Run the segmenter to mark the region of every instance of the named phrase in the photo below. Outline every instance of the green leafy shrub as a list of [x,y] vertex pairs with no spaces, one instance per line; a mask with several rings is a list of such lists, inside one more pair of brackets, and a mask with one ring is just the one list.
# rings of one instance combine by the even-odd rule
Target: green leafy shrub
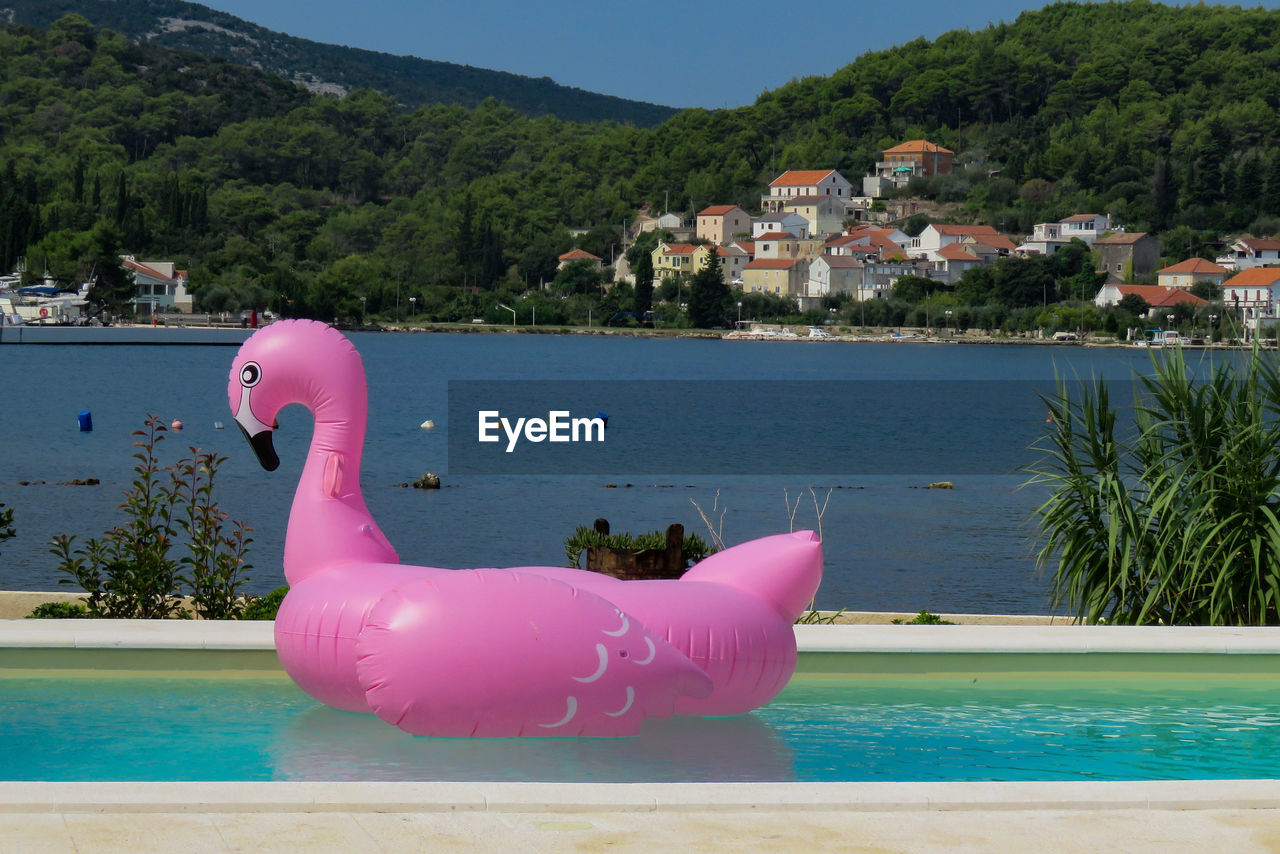
[[[629,533],[606,534],[587,526],[579,526],[573,535],[565,540],[564,545],[569,567],[579,568],[582,556],[589,547],[601,547],[631,550],[666,550],[666,532],[656,531],[633,535]],[[717,550],[710,547],[705,540],[695,533],[685,534],[682,551],[685,562],[692,565]]]
[[814,609],[804,611],[795,621],[796,625],[832,625],[836,624],[841,616],[845,613],[844,609],[834,612],[824,612]]
[[240,614],[240,619],[247,620],[275,620],[282,601],[289,590],[288,584],[274,590],[265,596],[261,597],[251,598],[243,608]]
[[67,619],[88,618],[92,616],[85,604],[77,602],[47,602],[36,606],[28,616],[27,619]]
[[1063,382],[1047,401],[1052,430],[1040,449],[1046,455],[1029,469],[1032,483],[1049,485],[1053,493],[1038,510],[1039,566],[1052,568],[1052,604],[1066,604],[1081,621],[1127,624],[1262,625],[1279,623],[1280,585],[1280,377],[1274,355],[1255,350],[1242,366],[1229,361],[1210,371],[1202,382],[1193,377],[1180,350],[1155,358],[1153,375],[1139,379],[1131,428],[1124,426],[1103,382],[1080,383],[1077,398]]
[[[75,584],[88,593],[87,610],[92,617],[155,619],[184,615],[183,597],[189,588],[196,615],[210,619],[235,618],[244,604],[239,589],[247,582],[245,557],[250,540],[245,526],[237,521],[227,530],[226,517],[212,499],[214,476],[223,457],[189,448],[191,456],[162,469],[156,451],[167,429],[156,416],[147,414],[142,431],[136,429],[135,476],[120,505],[128,520],[75,549],[73,536],[59,535],[53,538],[50,551],[59,559],[58,570],[66,575],[59,583]],[[171,553],[179,534],[185,535],[189,554],[175,561]]]
[[945,620],[927,610],[921,610],[915,617],[908,621],[896,618],[891,621],[892,624],[905,625],[955,625],[952,621]]

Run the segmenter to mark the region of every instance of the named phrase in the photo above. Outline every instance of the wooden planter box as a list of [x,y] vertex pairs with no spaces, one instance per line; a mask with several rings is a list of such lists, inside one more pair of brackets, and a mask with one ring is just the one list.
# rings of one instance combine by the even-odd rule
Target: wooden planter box
[[679,578],[687,568],[683,556],[684,531],[681,524],[672,524],[667,530],[666,548],[662,549],[618,549],[603,547],[591,547],[587,548],[586,565],[587,570],[603,573],[624,580],[653,579],[670,579]]

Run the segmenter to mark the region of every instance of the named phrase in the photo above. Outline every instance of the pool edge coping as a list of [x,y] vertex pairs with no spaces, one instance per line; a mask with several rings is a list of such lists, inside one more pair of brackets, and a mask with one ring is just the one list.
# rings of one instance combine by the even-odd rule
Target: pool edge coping
[[[992,626],[986,625],[944,626],[912,625],[796,625],[795,632],[800,653],[1151,653],[1280,654],[1280,627],[1206,627],[1039,625]],[[274,623],[267,621],[91,620],[0,620],[0,649],[89,649],[274,651]]]
[[727,812],[787,810],[842,812],[1000,811],[1009,810],[1191,810],[1280,808],[1280,780],[1240,780],[1198,781],[873,782],[835,783],[665,783],[307,782],[97,783],[0,782],[0,814],[59,813],[308,813],[331,812],[372,813],[478,812],[495,813],[678,812]]

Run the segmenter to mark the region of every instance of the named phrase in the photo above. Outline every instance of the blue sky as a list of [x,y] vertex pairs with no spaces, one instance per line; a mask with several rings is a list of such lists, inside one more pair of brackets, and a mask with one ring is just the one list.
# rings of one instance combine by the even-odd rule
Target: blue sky
[[922,0],[904,5],[818,1],[799,4],[743,0],[731,4],[698,1],[670,4],[596,0],[590,3],[546,0],[537,3],[485,0],[442,3],[431,0],[368,0],[358,5],[348,0],[205,0],[205,4],[274,30],[316,41],[458,63],[535,77],[548,76],[561,84],[627,98],[681,107],[735,107],[750,104],[762,92],[806,75],[828,75],[865,53],[959,28],[979,29],[1044,4],[1014,0]]

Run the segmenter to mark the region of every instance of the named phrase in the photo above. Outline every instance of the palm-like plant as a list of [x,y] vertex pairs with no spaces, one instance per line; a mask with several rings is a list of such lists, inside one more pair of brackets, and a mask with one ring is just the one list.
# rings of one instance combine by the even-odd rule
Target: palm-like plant
[[1028,469],[1031,483],[1048,485],[1053,493],[1038,509],[1039,567],[1053,567],[1051,590],[1054,607],[1064,603],[1084,622],[1244,625],[1280,624],[1280,374],[1273,356],[1256,351],[1242,364],[1222,363],[1201,382],[1190,373],[1181,350],[1156,358],[1153,374],[1138,379],[1132,416],[1124,425],[1105,382],[1058,383],[1056,392],[1046,399],[1053,427],[1040,448],[1045,455]]

